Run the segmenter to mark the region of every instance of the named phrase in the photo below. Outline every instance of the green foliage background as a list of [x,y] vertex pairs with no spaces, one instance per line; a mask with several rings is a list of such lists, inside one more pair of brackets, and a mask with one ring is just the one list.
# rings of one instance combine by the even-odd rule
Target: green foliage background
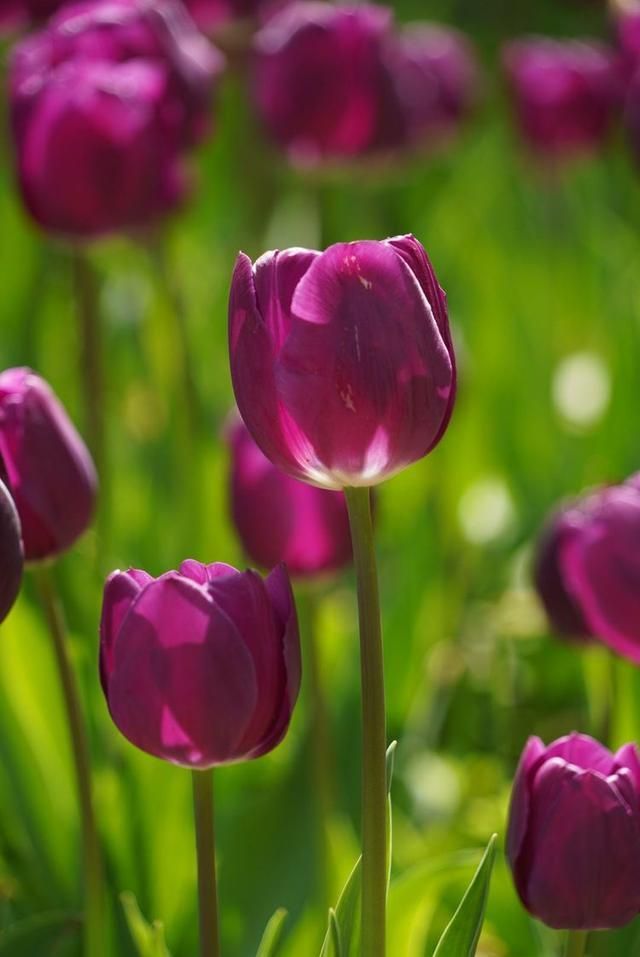
[[[604,5],[577,1],[405,2],[396,4],[399,20],[439,16],[474,35],[487,68],[485,104],[458,143],[445,153],[384,171],[351,171],[324,181],[292,172],[263,142],[248,107],[241,73],[232,70],[223,83],[213,139],[197,159],[193,202],[161,237],[107,242],[93,248],[106,341],[109,462],[99,526],[59,563],[58,575],[91,729],[97,807],[108,861],[113,955],[131,957],[135,952],[118,894],[131,890],[148,919],[162,919],[173,957],[196,953],[195,879],[189,774],[134,751],[110,723],[97,679],[97,632],[103,575],[115,567],[139,566],[157,575],[186,557],[243,563],[226,508],[227,456],[220,432],[231,401],[226,342],[226,305],[230,273],[239,247],[253,256],[272,246],[315,245],[412,231],[426,245],[448,297],[460,358],[460,395],[450,430],[436,452],[380,489],[378,517],[390,738],[399,739],[395,780],[391,956],[430,956],[478,861],[480,849],[494,830],[503,838],[511,776],[528,734],[550,739],[573,729],[598,730],[613,681],[617,689],[609,730],[612,745],[638,736],[640,682],[630,665],[610,662],[600,648],[581,652],[548,636],[528,581],[530,542],[551,505],[591,484],[622,478],[640,467],[640,435],[636,424],[640,362],[640,183],[620,136],[605,155],[552,176],[532,166],[515,144],[497,72],[499,42],[518,32],[605,35]],[[78,827],[67,739],[48,641],[28,575],[22,597],[0,632],[0,957],[69,957],[78,953]],[[326,919],[314,896],[315,847],[305,688],[287,741],[259,762],[220,770],[216,777],[221,900],[225,957],[254,957],[263,927],[279,904],[290,910],[285,957],[317,955]],[[34,231],[19,207],[8,162],[0,171],[1,365],[30,364],[50,381],[82,428],[83,416],[69,250]],[[357,856],[359,715],[356,615],[352,576],[324,584],[316,625],[335,744],[332,893],[334,901]],[[489,957],[548,957],[557,944],[520,908],[500,850],[479,954]],[[600,357],[610,377],[611,400],[598,422],[581,430],[565,420],[553,400],[553,376],[563,358],[584,350]],[[170,301],[176,290],[185,306],[202,412],[197,449],[188,444]],[[593,936],[593,957],[640,955],[640,924],[620,933]],[[478,488],[503,519],[477,537]],[[148,249],[162,245],[163,271]]]

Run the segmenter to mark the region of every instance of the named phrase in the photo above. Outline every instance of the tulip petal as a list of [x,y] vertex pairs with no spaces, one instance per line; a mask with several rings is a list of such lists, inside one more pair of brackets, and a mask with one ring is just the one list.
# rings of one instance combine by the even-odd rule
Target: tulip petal
[[616,767],[616,762],[612,753],[602,744],[589,736],[574,732],[569,735],[559,738],[546,749],[545,758],[558,757],[581,770],[590,770],[599,772],[605,777],[613,772]]
[[286,692],[282,696],[280,708],[271,727],[262,741],[252,753],[252,757],[258,757],[272,750],[282,739],[289,725],[299,691],[301,678],[301,667],[300,644],[296,609],[289,579],[284,565],[279,565],[264,581],[277,616],[281,635],[283,657],[286,670]]
[[533,770],[545,753],[545,746],[539,737],[530,737],[523,751],[514,779],[509,814],[509,824],[506,843],[506,854],[513,868],[518,858],[527,829],[530,804],[529,791]]
[[637,813],[632,815],[616,789],[601,774],[590,771],[577,772],[559,758],[552,758],[541,766],[536,774],[526,839],[518,866],[524,876],[519,888],[526,906],[549,926],[560,929],[595,929],[621,926],[631,920],[640,910],[640,824]]
[[151,754],[189,767],[205,767],[241,758],[237,748],[252,720],[257,701],[256,673],[250,653],[234,625],[209,596],[207,589],[174,573],[168,573],[146,587],[128,614],[116,638],[113,653],[113,666],[108,687],[108,702],[112,717],[124,735],[137,746]]
[[640,663],[640,548],[640,497],[633,488],[618,487],[607,491],[594,498],[591,512],[587,513],[584,526],[579,536],[567,543],[563,559],[563,565],[568,584],[579,603],[591,630],[615,651],[636,663]]
[[[231,371],[235,395],[239,410],[255,441],[269,459],[285,471],[300,478],[307,478],[307,469],[314,471],[317,465],[311,445],[282,404],[278,395],[274,375],[275,349],[269,329],[258,308],[252,265],[248,257],[241,252],[236,262],[232,279],[229,306],[229,338]],[[268,285],[278,285],[278,280],[269,274],[269,266],[266,261],[261,268],[265,273],[265,278],[261,278],[261,288],[264,294]],[[277,337],[281,330],[280,321],[281,314],[275,307],[270,311]]]
[[[88,451],[61,404],[47,384],[29,369],[10,369],[0,375],[0,454],[5,475],[20,517],[26,561],[34,561],[51,557],[69,547],[90,525],[94,512],[98,478]],[[43,470],[43,463],[48,463],[49,468]]]
[[0,480],[0,623],[4,620],[13,606],[20,589],[22,578],[24,560],[22,539],[19,518],[14,502],[3,482]]
[[108,681],[113,668],[113,646],[124,619],[136,598],[145,586],[154,579],[143,570],[130,569],[125,572],[115,571],[108,577],[104,588],[100,627],[100,677],[103,690],[107,695],[108,689]]
[[448,412],[453,372],[452,362],[423,291],[405,260],[386,244],[366,241],[332,246],[314,261],[296,288],[291,306],[296,319],[276,363],[276,384],[288,411],[313,447],[313,451],[334,486],[373,484],[426,453],[437,439]]
[[615,757],[616,762],[619,768],[627,768],[633,776],[636,788],[640,795],[640,756],[638,752],[637,744],[631,743],[625,745],[616,752]]

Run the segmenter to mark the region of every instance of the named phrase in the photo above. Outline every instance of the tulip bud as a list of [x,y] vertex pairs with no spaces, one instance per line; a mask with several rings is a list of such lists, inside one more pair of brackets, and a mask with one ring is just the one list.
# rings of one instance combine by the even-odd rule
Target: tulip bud
[[0,622],[4,621],[12,607],[19,592],[22,576],[24,557],[19,518],[12,498],[4,483],[0,481]]
[[562,561],[564,578],[591,632],[616,652],[636,663],[640,664],[640,486],[637,476],[623,485],[607,488],[584,499],[576,513],[577,530],[567,542]]
[[322,252],[299,249],[265,253],[254,265],[245,254],[239,254],[232,280],[229,311],[231,372],[238,408],[256,443],[274,464],[294,477],[325,488],[375,485],[428,453],[440,440],[451,416],[455,395],[455,363],[447,316],[446,300],[422,246],[410,235],[378,242],[370,241],[337,244]]
[[433,148],[456,133],[463,120],[470,114],[478,99],[481,78],[479,66],[471,42],[459,31],[435,24],[417,24],[403,29],[397,41],[398,50],[394,72],[402,109],[406,117],[407,142]]
[[149,0],[86,0],[65,6],[44,30],[18,45],[13,55],[10,80],[11,111],[19,181],[28,210],[43,228],[71,236],[88,236],[144,226],[172,210],[186,194],[183,152],[202,137],[208,125],[209,98],[223,59],[197,30],[184,10],[172,0],[151,4]]
[[90,524],[94,514],[97,485],[95,470],[87,449],[61,404],[45,381],[27,368],[8,369],[0,375],[0,464],[3,478],[11,492],[21,523],[25,560],[34,561],[50,558],[69,548]]
[[558,158],[599,149],[608,137],[620,95],[619,78],[613,54],[607,47],[601,44],[576,40],[558,41],[542,37],[533,37],[513,42],[506,47],[503,59],[517,121],[523,139],[533,152],[549,158]]
[[274,748],[286,734],[300,684],[300,652],[296,612],[288,576],[283,566],[279,566],[263,581],[255,571],[240,572],[225,564],[203,565],[194,561],[184,561],[178,572],[170,571],[155,579],[142,570],[115,571],[106,582],[102,609],[100,667],[102,685],[111,715],[122,734],[141,750],[168,761],[194,769],[259,757]]
[[185,5],[197,25],[204,30],[209,30],[234,21],[243,20],[261,20],[265,19],[287,4],[290,0],[184,0]]
[[627,744],[614,755],[592,738],[574,733],[547,746],[537,737],[530,738],[523,752],[514,781],[509,817],[506,851],[518,893],[525,907],[546,924],[556,929],[591,930],[620,927],[633,919],[640,910],[640,762],[635,745]]
[[622,74],[625,81],[630,81],[637,72],[640,65],[640,4],[635,0],[622,0],[617,4],[612,0],[612,10],[614,17],[614,27],[616,43],[619,55],[619,61]]
[[550,623],[555,632],[570,639],[585,640],[591,635],[591,631],[576,600],[568,589],[563,566],[563,556],[568,542],[578,533],[579,519],[574,508],[570,507],[553,515],[544,528],[538,542],[534,565],[534,582]]
[[245,552],[252,561],[267,569],[284,562],[292,576],[314,576],[336,571],[351,561],[352,553],[348,514],[343,493],[314,487],[291,478],[271,463],[258,448],[241,419],[237,416],[227,433],[231,452],[231,506],[233,519]]
[[257,105],[267,131],[296,163],[311,165],[325,160],[353,158],[396,145],[403,135],[404,123],[388,61],[388,46],[392,39],[392,15],[388,9],[367,4],[343,6],[314,2],[299,2],[288,6],[269,20],[255,38],[254,88]]

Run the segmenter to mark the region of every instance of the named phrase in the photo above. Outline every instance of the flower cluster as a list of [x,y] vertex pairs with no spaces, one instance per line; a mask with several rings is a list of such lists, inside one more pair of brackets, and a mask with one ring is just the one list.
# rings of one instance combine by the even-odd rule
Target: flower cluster
[[383,154],[421,145],[435,148],[448,138],[469,114],[477,100],[479,68],[470,42],[455,30],[429,24],[395,30],[390,9],[369,4],[335,6],[311,0],[299,0],[271,17],[254,38],[254,95],[267,133],[300,165],[315,165],[322,161],[343,161]]
[[88,237],[145,226],[174,209],[183,199],[189,186],[183,160],[186,153],[208,130],[211,94],[223,64],[222,56],[197,30],[177,0],[82,0],[64,6],[42,31],[21,41],[13,51],[10,79],[11,111],[19,183],[28,211],[44,229],[71,237]]

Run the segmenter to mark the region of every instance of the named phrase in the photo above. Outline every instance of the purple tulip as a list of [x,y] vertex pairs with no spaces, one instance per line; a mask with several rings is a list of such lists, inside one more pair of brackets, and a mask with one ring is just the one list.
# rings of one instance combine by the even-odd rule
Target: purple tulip
[[145,226],[174,209],[185,195],[184,151],[204,135],[208,124],[209,100],[223,59],[193,25],[185,10],[173,0],[87,0],[65,6],[44,30],[18,45],[13,55],[10,80],[11,111],[19,182],[29,211],[43,228],[70,236],[89,236]]
[[268,569],[283,561],[293,576],[315,576],[336,571],[351,561],[352,555],[348,515],[343,493],[314,487],[291,478],[271,463],[258,448],[241,419],[236,417],[228,431],[228,439],[231,451],[231,506],[233,519],[244,549],[251,561]]
[[595,151],[603,145],[609,134],[620,93],[618,72],[613,53],[603,44],[576,40],[560,41],[542,37],[533,37],[513,42],[507,46],[503,59],[518,124],[525,143],[536,153],[549,158],[560,158],[582,152]]
[[209,30],[224,24],[240,20],[261,20],[268,19],[269,15],[287,4],[290,0],[184,0],[185,5],[196,23],[202,30]]
[[568,589],[563,566],[563,560],[568,542],[578,533],[580,518],[575,508],[571,506],[555,513],[546,524],[538,541],[534,565],[534,582],[550,623],[555,632],[570,639],[587,640],[592,633],[575,598]]
[[25,560],[30,561],[48,559],[69,548],[91,523],[95,508],[97,481],[93,464],[85,445],[69,419],[63,407],[46,382],[29,369],[17,368],[0,373],[0,470],[14,500],[21,523]]
[[564,578],[589,627],[590,631],[616,652],[640,665],[640,485],[636,476],[627,483],[606,489],[584,499],[576,513],[577,531],[566,544],[562,562]]
[[260,448],[275,465],[298,479],[327,488],[375,485],[428,453],[441,439],[451,416],[455,395],[455,362],[447,315],[446,300],[423,248],[412,235],[377,241],[335,244],[322,253],[298,248],[266,253],[253,264],[242,252],[237,259],[232,281],[229,306],[231,372],[237,403],[246,425]]
[[633,5],[625,3],[619,11],[614,10],[615,16],[614,27],[620,65],[623,77],[627,82],[633,79],[640,66],[640,2]]
[[183,562],[178,573],[172,570],[155,579],[142,570],[115,571],[106,582],[102,611],[100,665],[101,681],[112,718],[124,736],[144,752],[177,764],[199,769],[258,757],[273,749],[286,733],[300,685],[300,652],[296,613],[289,580],[284,566],[279,566],[263,581],[255,571],[242,572],[221,563],[206,565],[191,560]]
[[395,70],[399,99],[406,117],[407,141],[420,145],[435,147],[454,134],[470,113],[478,100],[481,83],[480,69],[471,42],[458,30],[435,24],[417,24],[404,29],[398,38],[397,47],[398,52]]
[[614,755],[592,738],[574,733],[545,746],[538,737],[530,738],[522,755],[513,785],[506,849],[518,893],[525,907],[546,924],[556,929],[591,930],[620,927],[633,919],[640,910],[640,762],[635,744],[627,744]]
[[286,150],[294,162],[310,165],[326,160],[349,159],[396,146],[404,134],[404,122],[388,60],[392,31],[392,12],[386,8],[365,4],[343,6],[314,2],[297,2],[287,7],[269,20],[255,38],[254,86],[256,102],[266,129],[277,143]]
[[4,483],[0,480],[0,622],[4,621],[12,607],[18,594],[21,584],[24,560],[20,523],[17,511],[12,498]]

